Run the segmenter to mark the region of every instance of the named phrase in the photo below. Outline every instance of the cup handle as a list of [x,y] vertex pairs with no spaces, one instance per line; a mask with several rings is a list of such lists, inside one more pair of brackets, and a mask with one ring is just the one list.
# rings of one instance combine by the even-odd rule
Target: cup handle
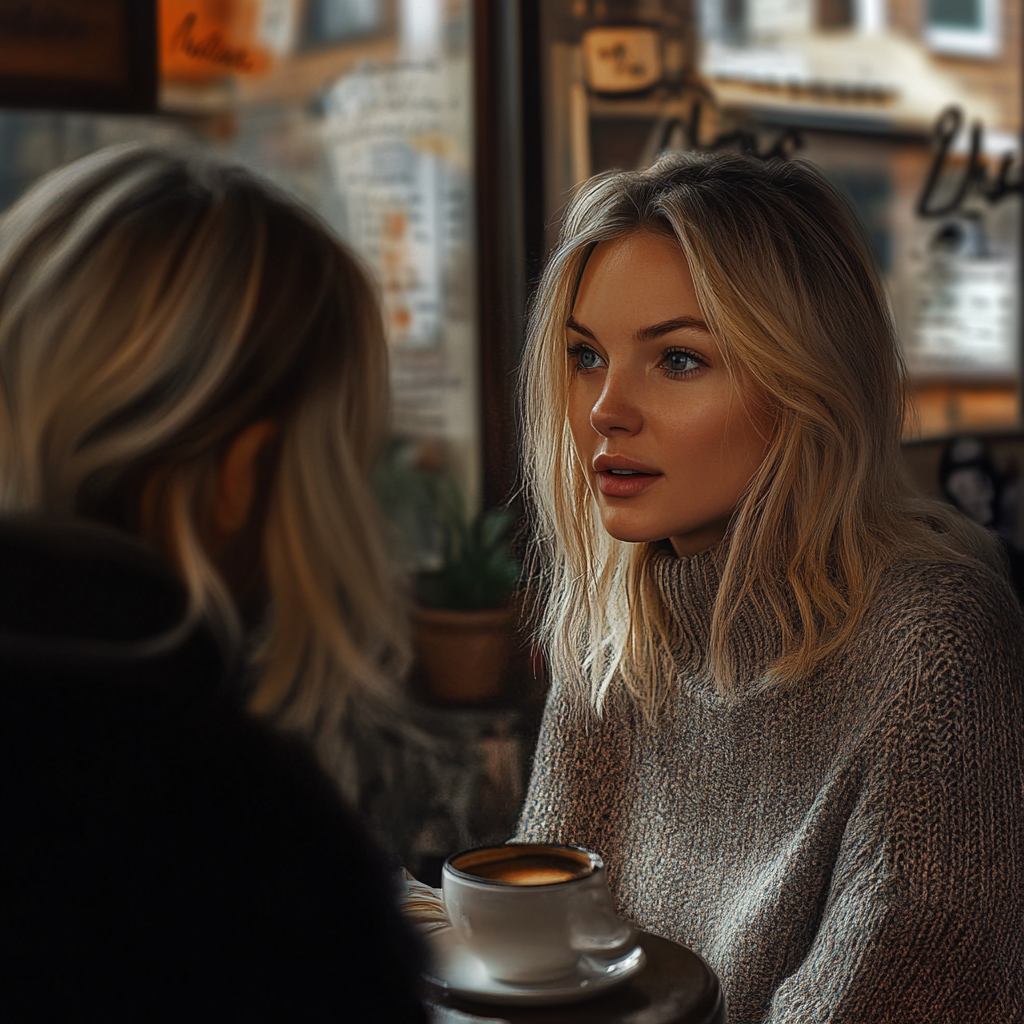
[[576,906],[572,923],[573,947],[580,953],[602,963],[614,962],[633,950],[636,945],[636,929],[614,913],[610,897],[606,889],[590,891]]

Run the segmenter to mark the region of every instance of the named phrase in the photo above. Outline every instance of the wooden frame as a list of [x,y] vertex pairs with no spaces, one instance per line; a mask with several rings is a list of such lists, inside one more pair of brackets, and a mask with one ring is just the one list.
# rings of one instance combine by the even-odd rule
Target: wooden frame
[[522,349],[524,290],[523,286],[522,185],[522,143],[518,87],[519,83],[517,5],[514,0],[475,0],[473,9],[474,43],[477,251],[478,293],[478,339],[483,466],[482,493],[485,507],[501,506],[510,499],[516,468],[516,435],[512,395],[515,369]]
[[538,71],[540,0],[474,0],[476,110],[475,115],[477,175],[478,327],[484,504],[489,507],[501,506],[513,498],[518,476],[518,438],[514,402],[516,371],[522,355],[527,304],[541,270],[544,254],[542,115],[542,86]]

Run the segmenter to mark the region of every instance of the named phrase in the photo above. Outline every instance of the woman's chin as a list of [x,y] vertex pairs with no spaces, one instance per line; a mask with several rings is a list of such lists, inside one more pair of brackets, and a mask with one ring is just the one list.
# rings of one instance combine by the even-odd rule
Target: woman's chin
[[623,522],[619,520],[602,520],[602,524],[606,533],[614,539],[626,543],[647,543],[666,539],[667,533],[645,524]]
[[730,520],[728,515],[706,521],[702,519],[695,523],[689,522],[671,524],[664,521],[642,521],[640,517],[629,517],[621,515],[602,515],[602,525],[606,533],[614,539],[624,543],[655,543],[668,540],[678,555],[693,555],[715,546],[726,534]]

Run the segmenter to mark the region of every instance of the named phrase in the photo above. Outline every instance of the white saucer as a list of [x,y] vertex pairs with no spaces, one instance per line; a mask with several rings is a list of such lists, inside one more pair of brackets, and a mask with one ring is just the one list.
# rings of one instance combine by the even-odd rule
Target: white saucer
[[433,968],[426,973],[427,980],[448,992],[478,1002],[506,1005],[554,1005],[581,1001],[597,996],[638,973],[647,961],[643,949],[638,945],[623,956],[611,962],[601,962],[586,956],[581,957],[573,974],[548,982],[528,984],[514,984],[498,981],[489,975],[481,962],[465,946],[452,928],[443,928],[429,934],[427,938],[433,961]]

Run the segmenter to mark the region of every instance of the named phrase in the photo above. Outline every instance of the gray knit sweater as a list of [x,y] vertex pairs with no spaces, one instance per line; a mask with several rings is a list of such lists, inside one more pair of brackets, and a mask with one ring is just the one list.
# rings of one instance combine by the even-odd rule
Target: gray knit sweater
[[[694,656],[679,655],[677,685],[667,708],[649,725],[620,697],[589,725],[555,683],[549,697],[517,841],[578,842],[604,853],[619,911],[640,927],[683,943],[700,952],[718,973],[727,993],[730,1023],[923,1024],[927,1022],[1010,1024],[1024,1019],[1024,617],[1009,587],[986,569],[919,563],[891,570],[853,645],[828,673],[783,693],[757,687],[778,638],[750,613],[739,624],[750,660],[737,696],[720,697]],[[690,558],[659,557],[654,566],[659,589],[698,651],[705,648],[718,575],[713,551]]]

